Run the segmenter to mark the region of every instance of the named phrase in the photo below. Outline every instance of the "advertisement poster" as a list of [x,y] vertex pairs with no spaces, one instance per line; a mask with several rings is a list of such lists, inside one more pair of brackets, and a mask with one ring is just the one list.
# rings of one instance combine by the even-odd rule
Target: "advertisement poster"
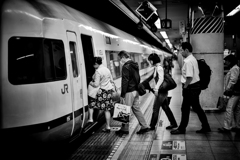
[[157,160],[157,154],[150,154],[149,160]]
[[186,160],[186,154],[161,154],[159,160]]
[[162,145],[162,149],[165,150],[185,150],[186,149],[185,145],[185,141],[163,141]]

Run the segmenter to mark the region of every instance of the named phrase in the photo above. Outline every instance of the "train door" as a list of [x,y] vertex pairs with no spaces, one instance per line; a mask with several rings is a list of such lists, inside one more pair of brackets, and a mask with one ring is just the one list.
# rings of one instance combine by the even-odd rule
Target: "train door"
[[67,36],[68,40],[69,50],[71,61],[71,65],[73,66],[69,66],[69,69],[71,84],[72,103],[73,117],[73,126],[71,134],[72,135],[74,131],[75,131],[81,128],[83,112],[82,111],[83,105],[82,86],[81,74],[80,71],[81,71],[78,66],[79,62],[78,61],[78,57],[77,52],[78,54],[77,41],[76,33],[67,31]]
[[[93,63],[94,54],[94,50],[92,41],[92,37],[88,35],[81,34],[82,47],[83,49],[85,63],[86,73],[86,79],[87,85],[89,84],[92,79],[93,73],[94,75],[95,70],[93,66],[94,62]],[[99,110],[94,110],[93,118],[94,122],[97,122],[97,120],[99,116]]]

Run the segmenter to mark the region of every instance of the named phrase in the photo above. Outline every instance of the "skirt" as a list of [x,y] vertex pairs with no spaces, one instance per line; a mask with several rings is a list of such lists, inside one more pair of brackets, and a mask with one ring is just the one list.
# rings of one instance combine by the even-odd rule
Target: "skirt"
[[113,102],[112,97],[113,90],[105,90],[100,88],[96,96],[96,99],[90,98],[89,108],[94,108],[106,111],[108,110],[108,111],[112,110],[114,106]]

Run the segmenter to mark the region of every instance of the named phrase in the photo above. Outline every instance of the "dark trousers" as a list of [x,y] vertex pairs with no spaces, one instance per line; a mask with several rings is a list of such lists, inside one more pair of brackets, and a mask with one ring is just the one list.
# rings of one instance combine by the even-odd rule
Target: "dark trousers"
[[196,85],[192,84],[194,85],[191,85],[187,88],[182,90],[183,99],[181,111],[182,113],[181,122],[178,128],[179,130],[184,131],[185,131],[189,121],[190,109],[191,105],[193,109],[197,114],[202,124],[202,128],[207,129],[211,128],[210,127],[206,116],[204,111],[203,110],[200,105],[199,98],[199,94],[200,96],[201,91],[200,87],[196,87]]
[[162,108],[164,111],[169,120],[171,125],[177,125],[177,123],[173,114],[170,108],[169,107],[168,99],[167,96],[167,92],[165,93],[159,93],[158,96],[155,97],[155,99],[153,107],[153,111],[151,120],[150,125],[150,127],[155,127],[158,121],[160,107],[162,106]]

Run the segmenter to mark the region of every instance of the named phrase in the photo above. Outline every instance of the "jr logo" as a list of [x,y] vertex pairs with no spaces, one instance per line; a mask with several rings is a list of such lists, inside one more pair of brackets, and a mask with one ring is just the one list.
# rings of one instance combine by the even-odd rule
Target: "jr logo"
[[65,94],[66,91],[68,94],[68,84],[64,84],[63,88],[61,90],[62,94]]

